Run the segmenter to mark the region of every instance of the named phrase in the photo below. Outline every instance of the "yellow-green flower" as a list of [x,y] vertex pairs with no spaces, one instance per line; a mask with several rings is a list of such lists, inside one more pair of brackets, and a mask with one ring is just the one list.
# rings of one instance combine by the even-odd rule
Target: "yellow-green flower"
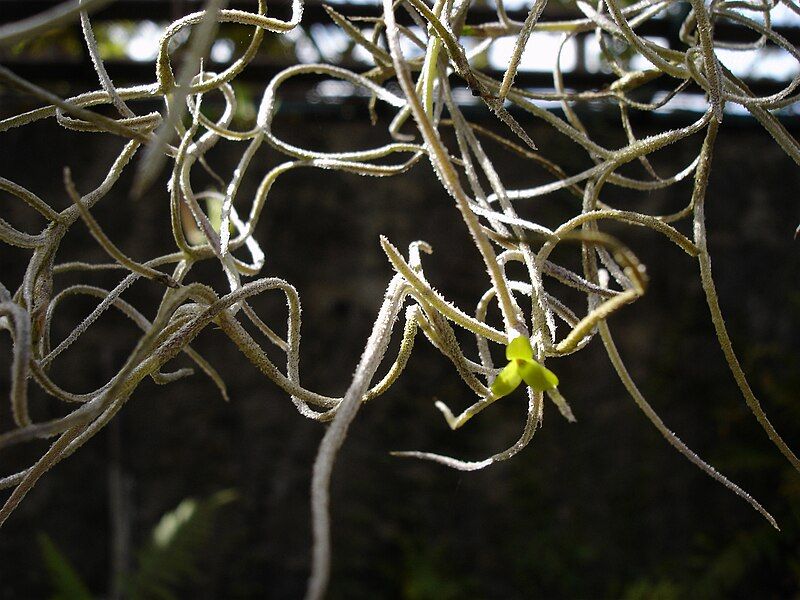
[[529,338],[521,336],[512,340],[506,348],[506,357],[509,361],[508,365],[502,370],[491,385],[491,390],[494,397],[499,398],[509,394],[517,388],[522,381],[534,390],[540,392],[554,388],[558,385],[559,381],[556,375],[535,360]]

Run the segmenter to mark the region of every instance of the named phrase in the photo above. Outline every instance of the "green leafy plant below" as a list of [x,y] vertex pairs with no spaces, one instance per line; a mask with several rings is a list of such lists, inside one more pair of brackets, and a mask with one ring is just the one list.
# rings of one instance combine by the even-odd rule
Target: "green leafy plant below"
[[[220,509],[237,498],[237,494],[231,490],[222,490],[204,499],[187,498],[171,511],[163,515],[149,537],[148,541],[138,554],[138,569],[124,580],[125,596],[131,598],[162,598],[168,600],[175,597],[174,590],[182,584],[193,580],[199,575],[198,558],[211,539],[215,519]],[[59,549],[50,537],[44,533],[40,533],[38,539],[41,555],[48,574],[53,592],[52,600],[91,600],[93,595],[69,559]]]

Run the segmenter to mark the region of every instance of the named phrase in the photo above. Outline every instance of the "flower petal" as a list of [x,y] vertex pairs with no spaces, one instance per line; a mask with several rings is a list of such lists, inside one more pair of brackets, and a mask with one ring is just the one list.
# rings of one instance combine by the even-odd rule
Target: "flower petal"
[[506,349],[506,357],[509,361],[513,361],[514,359],[533,360],[533,353],[529,338],[524,336],[520,336],[513,339],[508,345]]
[[499,398],[509,394],[517,388],[522,381],[522,377],[519,371],[519,366],[516,361],[512,361],[498,374],[491,386],[492,393],[495,398]]
[[557,386],[559,382],[558,377],[544,366],[533,360],[519,361],[519,373],[526,384],[536,391],[543,391],[551,389]]

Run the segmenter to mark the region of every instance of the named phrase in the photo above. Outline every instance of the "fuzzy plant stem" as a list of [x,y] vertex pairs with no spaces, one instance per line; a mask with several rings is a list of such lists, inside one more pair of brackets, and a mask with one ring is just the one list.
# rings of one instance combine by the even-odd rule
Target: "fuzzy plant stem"
[[405,284],[401,275],[395,275],[389,285],[379,313],[350,385],[333,419],[320,444],[314,465],[311,486],[311,503],[313,540],[311,573],[305,598],[309,600],[320,600],[324,597],[330,577],[331,549],[330,516],[330,484],[333,466],[338,452],[346,437],[348,430],[358,411],[372,379],[386,351],[391,337],[392,327],[401,308],[405,292]]
[[450,194],[454,197],[457,205],[483,259],[493,285],[497,290],[498,298],[509,335],[512,331],[519,335],[528,336],[527,329],[520,318],[519,310],[511,295],[504,275],[497,261],[495,253],[486,235],[481,229],[477,218],[470,207],[469,199],[463,189],[447,152],[427,114],[417,94],[402,53],[391,0],[383,0],[387,36],[398,81],[406,96],[410,109],[425,142],[433,168]]
[[694,232],[695,242],[700,251],[698,255],[702,287],[705,293],[712,320],[719,343],[732,374],[748,406],[772,442],[789,461],[796,470],[800,473],[800,461],[796,455],[788,446],[769,420],[749,384],[733,348],[723,317],[711,271],[711,261],[707,246],[707,238],[704,212],[706,191],[710,172],[712,151],[718,128],[717,122],[711,121],[701,156],[703,156],[697,171],[693,196],[694,216]]

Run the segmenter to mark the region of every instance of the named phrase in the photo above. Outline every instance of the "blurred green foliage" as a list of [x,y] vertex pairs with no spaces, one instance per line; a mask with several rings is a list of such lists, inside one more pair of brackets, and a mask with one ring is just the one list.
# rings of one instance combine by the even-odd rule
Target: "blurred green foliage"
[[[147,544],[138,553],[138,569],[123,581],[125,597],[133,599],[145,599],[158,598],[169,600],[179,597],[174,590],[199,579],[198,561],[202,550],[213,541],[213,531],[214,521],[220,509],[236,499],[238,494],[230,490],[223,490],[201,500],[185,499],[173,510],[163,515],[153,531]],[[93,597],[83,580],[69,560],[46,534],[40,534],[39,541],[42,558],[48,572],[54,600],[87,600]]]

